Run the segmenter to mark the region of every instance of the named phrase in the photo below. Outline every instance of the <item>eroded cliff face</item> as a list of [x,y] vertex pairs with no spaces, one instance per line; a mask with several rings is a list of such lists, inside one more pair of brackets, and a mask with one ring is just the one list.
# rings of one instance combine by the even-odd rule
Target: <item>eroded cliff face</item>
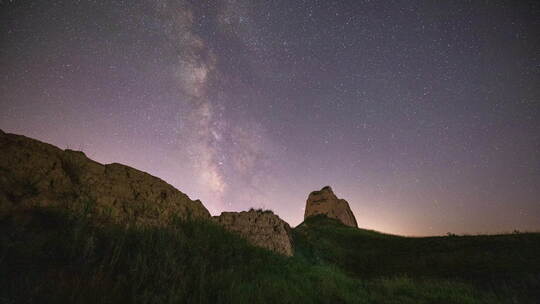
[[214,216],[213,220],[228,230],[237,233],[254,245],[268,249],[287,256],[292,256],[294,251],[293,248],[291,230],[290,226],[271,211],[253,210],[239,212],[224,212],[219,216]]
[[308,197],[306,204],[304,219],[319,214],[323,214],[331,218],[337,219],[347,226],[358,227],[355,217],[349,206],[348,202],[346,200],[337,198],[337,197],[329,186],[325,186],[320,190],[311,192]]
[[84,153],[70,150],[62,150],[52,145],[22,136],[4,133],[0,129],[0,216],[18,210],[22,210],[37,206],[58,206],[70,209],[86,210],[90,216],[119,223],[160,226],[168,224],[175,216],[181,219],[194,218],[210,218],[210,214],[198,199],[193,201],[186,195],[160,179],[130,167],[116,163],[104,165],[87,158]]

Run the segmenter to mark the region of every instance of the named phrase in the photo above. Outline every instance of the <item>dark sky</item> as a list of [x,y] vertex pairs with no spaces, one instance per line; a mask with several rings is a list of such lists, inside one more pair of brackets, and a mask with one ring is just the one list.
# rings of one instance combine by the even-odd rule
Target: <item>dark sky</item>
[[0,128],[7,132],[22,134],[66,148],[81,150],[98,162],[121,162],[158,176],[194,198],[200,198],[213,215],[225,210],[244,210],[252,206],[272,209],[293,226],[301,222],[308,192],[330,184],[338,196],[347,199],[361,227],[404,235],[427,235],[452,233],[490,233],[540,229],[540,2],[517,1],[261,1],[239,0],[201,1],[144,0],[116,1],[58,1],[2,0],[0,22]]

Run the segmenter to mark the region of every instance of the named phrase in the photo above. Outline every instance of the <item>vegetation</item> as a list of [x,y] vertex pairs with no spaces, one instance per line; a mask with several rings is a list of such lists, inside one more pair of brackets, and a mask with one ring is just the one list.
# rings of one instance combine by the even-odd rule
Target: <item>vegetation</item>
[[458,236],[454,234],[444,237],[403,237],[379,233],[374,231],[350,228],[324,216],[317,216],[308,219],[294,231],[296,255],[314,264],[326,264],[335,265],[352,277],[362,279],[370,279],[397,275],[423,280],[448,280],[465,283],[494,295],[503,302],[536,303],[540,300],[540,233],[527,233],[496,235]]
[[[43,208],[11,215],[0,222],[0,303],[496,303],[533,302],[539,289],[538,273],[538,235],[525,234],[502,236],[461,237],[421,238],[411,239],[348,228],[324,217],[310,219],[294,231],[297,254],[289,259],[252,246],[239,237],[208,221],[176,221],[173,225],[162,228],[132,228],[92,222],[84,211],[68,212],[64,209]],[[521,286],[534,289],[527,292]]]
[[267,213],[274,214],[273,210],[269,209],[257,208],[258,209],[252,208],[251,208],[247,211],[252,212],[264,213],[262,214]]

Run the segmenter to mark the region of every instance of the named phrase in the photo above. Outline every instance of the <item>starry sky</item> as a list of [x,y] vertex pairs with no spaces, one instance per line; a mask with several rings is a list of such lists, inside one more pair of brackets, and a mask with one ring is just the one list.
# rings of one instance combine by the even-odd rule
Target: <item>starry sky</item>
[[451,233],[489,233],[540,230],[540,3],[533,1],[280,1],[221,0],[211,1],[158,0],[60,1],[4,0],[0,2],[0,128],[7,132],[21,134],[66,148],[84,151],[89,157],[103,163],[120,162],[160,177],[194,199],[201,199],[212,214],[251,207],[271,209],[293,226],[302,222],[307,193],[330,184],[339,197],[347,199],[361,227],[402,235],[435,235]]

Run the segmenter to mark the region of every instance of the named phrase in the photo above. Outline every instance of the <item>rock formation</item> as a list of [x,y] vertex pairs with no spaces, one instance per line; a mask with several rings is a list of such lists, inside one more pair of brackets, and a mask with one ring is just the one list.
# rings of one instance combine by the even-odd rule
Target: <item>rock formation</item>
[[52,145],[19,135],[7,134],[0,130],[0,216],[9,212],[37,206],[62,206],[72,209],[82,210],[90,215],[120,223],[159,226],[167,224],[175,217],[183,219],[190,218],[210,218],[210,214],[200,201],[193,201],[186,195],[160,179],[130,167],[116,163],[103,165],[86,157],[84,153],[70,150],[62,150]]
[[290,226],[271,211],[254,210],[252,209],[248,211],[238,212],[222,212],[220,216],[213,217],[214,221],[220,224],[226,229],[239,234],[254,245],[262,247],[287,256],[293,256],[293,247],[292,243],[291,230]]
[[343,199],[338,199],[329,186],[325,186],[320,190],[311,192],[308,197],[306,204],[304,219],[319,214],[323,214],[331,218],[337,219],[347,226],[358,227],[355,217],[351,210],[347,201]]

